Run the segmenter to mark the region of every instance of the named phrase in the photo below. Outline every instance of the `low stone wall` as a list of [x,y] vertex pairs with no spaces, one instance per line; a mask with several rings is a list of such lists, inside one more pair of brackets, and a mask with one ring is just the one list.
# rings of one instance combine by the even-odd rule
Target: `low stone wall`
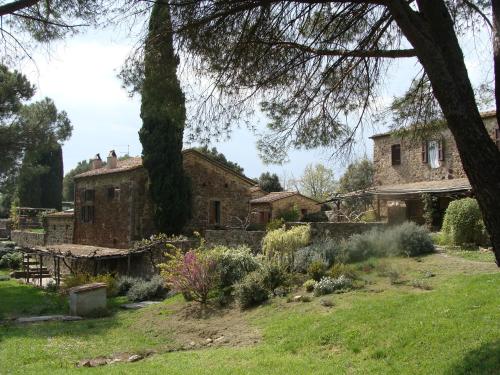
[[44,222],[44,227],[47,234],[46,237],[46,244],[48,245],[69,243],[73,243],[73,237],[74,221],[73,214],[57,213],[58,214],[47,215]]
[[11,240],[16,243],[17,246],[23,247],[27,247],[44,246],[45,242],[45,237],[46,237],[45,233],[39,233],[27,231],[19,230],[13,230],[11,233]]
[[336,222],[313,222],[311,223],[286,223],[287,227],[309,224],[311,228],[311,238],[312,242],[320,242],[328,239],[339,240],[346,239],[353,235],[365,232],[375,228],[383,228],[387,226],[387,223],[378,222],[374,223],[358,223]]
[[235,247],[241,245],[246,245],[251,248],[254,253],[260,252],[262,248],[261,244],[266,232],[264,231],[256,231],[234,230],[205,230],[205,239],[208,246],[212,246],[221,245]]

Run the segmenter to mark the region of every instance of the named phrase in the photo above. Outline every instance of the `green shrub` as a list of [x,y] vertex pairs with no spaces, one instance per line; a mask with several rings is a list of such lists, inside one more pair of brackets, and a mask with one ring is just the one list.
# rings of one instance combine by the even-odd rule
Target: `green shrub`
[[309,265],[308,270],[308,276],[314,280],[317,281],[321,280],[321,278],[326,275],[325,274],[327,269],[326,265],[322,261],[316,260]]
[[294,258],[294,254],[296,250],[307,245],[310,240],[310,227],[307,225],[297,225],[288,230],[281,228],[267,233],[263,240],[263,251],[267,258],[277,260],[280,264],[288,269],[292,269]]
[[282,218],[275,218],[268,222],[266,226],[266,232],[270,232],[281,228],[284,226],[285,222],[286,221]]
[[352,288],[352,280],[344,276],[340,276],[339,278],[335,279],[328,277],[323,277],[319,282],[315,284],[314,291],[314,296],[319,296],[333,293],[334,291],[341,290],[346,290]]
[[335,263],[330,269],[327,274],[329,277],[334,278],[339,278],[340,276],[344,276],[350,279],[355,280],[359,278],[359,276],[353,266],[348,265],[341,263]]
[[106,284],[107,294],[108,297],[115,296],[117,295],[116,280],[114,276],[110,274],[103,274],[95,276],[94,276],[90,278],[90,282],[93,283],[104,283]]
[[404,254],[411,257],[422,255],[434,252],[434,246],[428,230],[424,227],[411,222],[406,222],[399,226],[392,228],[392,234],[396,241],[397,241],[399,254]]
[[452,201],[449,205],[446,211],[443,222],[442,230],[445,242],[451,245],[459,245],[471,243],[480,244],[487,242],[487,237],[479,206],[476,200],[472,198],[466,198],[458,200]]
[[211,249],[208,255],[216,264],[216,271],[218,275],[219,288],[223,289],[232,286],[240,281],[249,273],[260,267],[260,264],[256,257],[252,255],[251,249],[246,246],[240,246],[236,248],[232,248],[223,246],[218,246],[212,249]]
[[337,260],[346,263],[360,262],[373,257],[380,257],[401,255],[412,256],[416,256],[429,253],[435,251],[431,238],[427,229],[411,222],[407,222],[397,226],[391,227],[385,230],[373,229],[367,232],[353,235],[345,244]]
[[312,279],[308,279],[310,280],[305,281],[303,285],[303,286],[307,292],[311,292],[313,291],[316,284],[316,281]]
[[247,308],[258,305],[265,301],[269,298],[269,294],[268,290],[264,285],[262,274],[260,271],[254,271],[246,276],[236,287],[236,297],[242,308]]
[[275,289],[282,286],[287,284],[288,278],[287,274],[282,266],[276,263],[272,262],[266,262],[259,271],[262,277],[262,282],[264,287],[270,292],[274,293]]
[[334,263],[336,258],[340,253],[342,248],[342,244],[331,240],[321,242],[319,243],[315,243],[297,250],[294,255],[294,266],[293,268],[295,272],[306,273],[310,264],[314,261],[322,261],[328,268]]
[[299,209],[297,205],[294,205],[293,207],[287,210],[281,211],[278,212],[276,216],[278,219],[280,218],[284,220],[286,222],[297,222],[300,218],[300,213]]
[[13,251],[15,252],[11,252],[7,253],[1,257],[0,262],[0,268],[8,268],[14,270],[15,270],[19,269],[23,261],[23,255],[21,252]]
[[153,299],[159,299],[164,298],[168,291],[168,289],[166,288],[164,279],[158,275],[154,275],[150,281],[142,280],[138,281],[134,284],[130,288],[127,293],[127,298],[131,301],[141,301]]
[[124,296],[125,296],[132,286],[141,281],[142,279],[134,277],[128,276],[120,276],[116,281],[116,283],[117,295]]

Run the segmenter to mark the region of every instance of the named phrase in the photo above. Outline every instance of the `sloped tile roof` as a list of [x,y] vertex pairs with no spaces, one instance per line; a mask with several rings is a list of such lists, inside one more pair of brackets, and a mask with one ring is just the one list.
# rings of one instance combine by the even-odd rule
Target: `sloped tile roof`
[[[131,157],[131,158],[117,161],[117,167],[111,169],[104,166],[100,168],[88,171],[74,176],[74,178],[81,178],[122,172],[133,170],[142,167],[142,157]],[[184,155],[189,154],[193,154],[200,158],[204,159],[222,169],[238,177],[243,180],[247,183],[251,185],[255,185],[255,181],[242,174],[235,171],[221,163],[203,154],[196,150],[192,149],[187,149],[182,152]]]
[[249,201],[253,204],[258,203],[270,203],[286,198],[297,195],[315,202],[317,202],[313,199],[305,196],[296,191],[285,191],[281,192],[271,192],[263,197],[255,198]]

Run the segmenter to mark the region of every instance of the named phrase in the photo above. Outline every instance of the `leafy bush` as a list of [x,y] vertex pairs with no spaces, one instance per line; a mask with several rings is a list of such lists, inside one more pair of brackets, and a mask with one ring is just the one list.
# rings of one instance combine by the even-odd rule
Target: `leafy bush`
[[308,273],[309,277],[316,281],[319,281],[325,274],[327,269],[326,265],[322,261],[316,260],[309,265],[308,269]]
[[272,262],[266,262],[259,271],[262,276],[262,282],[264,287],[270,292],[274,293],[275,289],[286,284],[288,278],[286,273],[284,269],[279,264]]
[[306,273],[310,264],[315,261],[322,261],[328,268],[332,265],[341,251],[342,247],[340,243],[330,240],[325,242],[315,243],[302,248],[296,251],[294,257],[294,266],[293,268],[295,272]]
[[287,210],[282,211],[278,212],[276,216],[278,219],[282,219],[286,222],[296,222],[298,221],[300,217],[300,213],[299,209],[297,205],[294,205],[294,206]]
[[328,276],[332,278],[339,278],[340,276],[344,276],[352,280],[355,280],[359,278],[359,276],[355,269],[352,266],[341,263],[335,263],[328,272]]
[[460,245],[469,243],[484,244],[487,240],[485,228],[479,206],[476,200],[472,198],[465,198],[458,200],[452,201],[449,205],[446,211],[443,222],[442,230],[444,237],[446,243],[454,245]]
[[135,283],[133,283],[127,293],[127,298],[131,301],[141,301],[155,299],[159,299],[164,298],[169,289],[165,285],[165,280],[159,275],[154,275],[150,281],[140,279],[136,279]]
[[266,232],[270,232],[281,228],[284,226],[285,222],[286,221],[282,218],[275,218],[268,222],[266,226]]
[[307,225],[298,225],[300,226],[295,226],[288,230],[281,228],[267,233],[263,240],[263,253],[270,259],[276,259],[280,264],[288,269],[290,269],[293,265],[294,254],[296,250],[307,245],[310,240],[310,227]]
[[303,286],[307,292],[311,292],[313,291],[316,284],[316,281],[312,279],[310,279],[305,282],[304,282]]
[[319,296],[333,293],[334,291],[348,289],[352,288],[352,280],[344,276],[340,276],[339,278],[335,279],[328,277],[323,277],[319,282],[315,284],[314,291],[314,296]]
[[116,284],[117,294],[121,296],[125,296],[132,286],[141,281],[142,279],[134,277],[128,276],[121,276],[116,280]]
[[342,254],[337,259],[344,263],[359,262],[374,257],[379,257],[400,255],[415,256],[433,252],[434,248],[431,238],[427,229],[411,222],[407,222],[397,226],[391,227],[385,230],[371,229],[373,230],[360,234],[355,234],[348,240],[342,250]]
[[107,294],[108,297],[117,295],[116,282],[116,280],[114,276],[110,274],[100,274],[102,275],[93,276],[90,278],[90,282],[93,283],[104,283],[106,284]]
[[253,256],[250,248],[246,246],[241,246],[236,248],[232,248],[223,246],[218,246],[209,251],[208,257],[215,263],[216,272],[218,277],[219,288],[223,289],[224,288],[230,287],[240,281],[249,273],[256,270],[260,265],[256,257]]
[[190,250],[186,254],[182,254],[177,248],[176,252],[172,255],[170,260],[166,265],[162,265],[163,270],[162,274],[165,278],[173,290],[190,296],[193,300],[206,305],[211,290],[216,286],[218,277],[216,271],[216,264],[214,260],[210,258],[207,254]]
[[9,268],[13,270],[19,269],[23,261],[23,255],[21,252],[13,251],[15,252],[11,252],[7,253],[1,257],[0,262],[0,268]]
[[258,305],[265,301],[269,298],[269,294],[268,289],[264,286],[264,282],[262,273],[258,271],[254,271],[246,276],[236,287],[236,297],[240,304],[241,308],[247,308]]

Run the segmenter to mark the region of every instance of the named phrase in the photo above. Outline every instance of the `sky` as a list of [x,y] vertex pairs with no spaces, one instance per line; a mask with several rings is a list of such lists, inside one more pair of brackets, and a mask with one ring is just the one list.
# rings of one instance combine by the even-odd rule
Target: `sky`
[[[104,157],[114,148],[119,156],[128,153],[133,156],[140,155],[142,150],[137,133],[141,126],[139,97],[130,98],[117,75],[124,61],[134,46],[135,39],[116,30],[93,30],[53,44],[49,51],[39,51],[34,54],[34,62],[25,62],[21,69],[38,88],[34,100],[50,97],[54,100],[58,109],[66,111],[74,127],[72,138],[64,144],[63,149],[65,173],[74,167],[79,161],[91,158],[98,152]],[[262,172],[269,171],[277,173],[281,180],[298,179],[307,165],[313,163],[321,163],[334,170],[335,178],[340,177],[346,166],[346,162],[331,158],[331,150],[322,150],[292,151],[289,155],[289,162],[283,165],[265,165],[259,158],[256,146],[257,136],[243,127],[234,129],[229,140],[212,144],[230,160],[236,162],[244,168],[244,173],[251,178],[257,178]],[[388,104],[393,96],[402,95],[419,66],[415,59],[406,59],[394,64],[386,78],[379,99],[380,104]],[[473,83],[477,84],[491,73],[491,60],[489,51],[483,40],[479,45],[477,40],[467,40],[463,46],[466,57],[466,63]],[[385,129],[374,125],[365,127],[362,133],[358,135],[355,151],[350,160],[365,156],[372,158],[372,142],[368,137]],[[265,118],[257,128],[257,132],[264,129]]]

